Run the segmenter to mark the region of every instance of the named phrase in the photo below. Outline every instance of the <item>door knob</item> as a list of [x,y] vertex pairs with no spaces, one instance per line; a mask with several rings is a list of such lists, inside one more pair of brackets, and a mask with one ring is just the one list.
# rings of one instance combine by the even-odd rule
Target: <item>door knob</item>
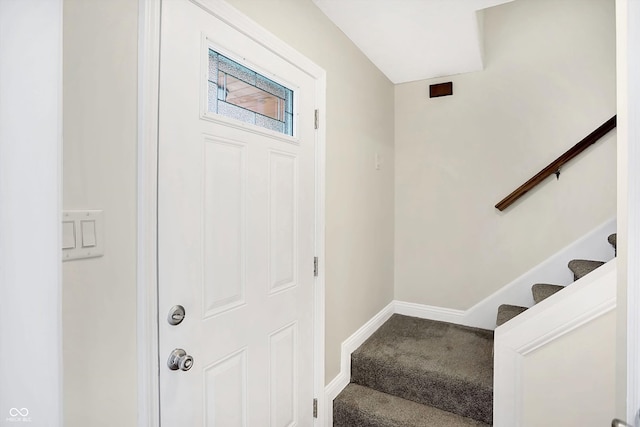
[[611,426],[614,427],[633,427],[619,419],[613,419],[612,422]]
[[168,367],[172,370],[177,370],[188,371],[193,365],[193,357],[187,354],[185,350],[181,349],[176,349],[171,352],[167,363]]

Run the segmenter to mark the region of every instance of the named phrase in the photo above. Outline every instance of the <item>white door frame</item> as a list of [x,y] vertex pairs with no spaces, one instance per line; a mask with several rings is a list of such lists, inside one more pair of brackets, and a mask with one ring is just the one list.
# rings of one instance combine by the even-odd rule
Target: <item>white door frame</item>
[[622,265],[620,289],[626,289],[626,301],[620,297],[618,321],[621,332],[626,325],[626,333],[618,334],[617,357],[618,363],[625,365],[626,370],[620,370],[619,381],[626,379],[626,387],[618,387],[618,400],[618,416],[625,416],[627,423],[639,427],[640,423],[638,411],[640,407],[640,316],[640,306],[640,120],[640,78],[640,59],[637,54],[640,44],[640,2],[636,0],[616,0],[617,21],[616,25],[617,47],[618,125],[618,218],[619,229],[622,233],[619,250],[626,261]]
[[0,305],[0,348],[3,352],[4,363],[0,363],[0,424],[62,427],[63,423],[62,386],[62,282],[61,278],[62,138],[62,0],[20,2],[9,0],[0,0]]
[[[159,371],[162,367],[158,355],[157,225],[158,98],[160,57],[160,21],[161,5],[159,0],[139,0],[138,83],[138,225],[137,296],[138,374],[138,427],[152,427],[160,425]],[[321,119],[316,135],[315,163],[316,167],[316,191],[315,252],[320,260],[314,291],[314,394],[318,401],[319,408],[324,408],[324,308],[325,270],[324,265],[325,211],[325,122]],[[321,112],[325,111],[326,75],[325,71],[222,0],[191,0],[207,9],[219,18],[308,74],[316,80],[316,108]],[[323,411],[319,409],[315,425],[324,426]]]

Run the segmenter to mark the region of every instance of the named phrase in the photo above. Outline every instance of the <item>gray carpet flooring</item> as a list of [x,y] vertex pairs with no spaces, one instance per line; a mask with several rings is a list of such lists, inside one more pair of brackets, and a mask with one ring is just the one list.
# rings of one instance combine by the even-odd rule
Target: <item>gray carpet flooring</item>
[[[395,314],[352,354],[351,373],[351,382],[334,400],[333,427],[431,427],[487,426],[492,424],[493,412],[493,331],[474,328]],[[577,280],[605,263],[599,261],[572,260],[568,265]],[[538,303],[563,290],[564,286],[549,284],[536,284],[532,286],[534,301]],[[497,325],[503,324],[525,311],[526,307],[503,304],[498,308]],[[615,249],[616,236],[612,234],[608,239]]]
[[547,298],[565,288],[564,286],[549,284],[534,284],[532,287],[533,298],[535,303],[539,303]]
[[608,241],[614,248],[616,252],[616,256],[617,254],[617,234],[613,234],[608,237]]
[[577,259],[569,262],[568,266],[570,270],[574,273],[574,279],[577,280],[583,277],[604,264],[604,262],[599,261],[585,260],[581,260]]
[[[404,426],[407,421],[395,413],[387,413],[385,424],[377,419],[382,416],[371,411],[376,405],[361,407],[356,410],[359,424],[354,424],[354,404],[348,404],[347,400],[361,400],[355,396],[372,399],[370,389],[394,397],[394,402],[403,402],[403,406],[412,407],[418,404],[454,414],[460,417],[474,419],[477,424],[450,424],[455,425],[473,425],[490,424],[492,419],[493,391],[493,332],[486,330],[399,315],[395,314],[358,349],[352,355],[351,382],[362,387],[343,391],[334,402],[334,426],[388,426]],[[435,423],[418,425],[447,425]],[[403,401],[412,402],[411,406]]]
[[375,390],[371,388],[352,383],[348,385],[334,404],[334,427],[421,427],[444,426],[452,427],[487,426],[486,424],[429,406],[417,403]]
[[503,304],[498,307],[496,322],[496,325],[499,326],[505,323],[520,314],[527,310],[527,307],[518,306],[514,305],[507,304]]

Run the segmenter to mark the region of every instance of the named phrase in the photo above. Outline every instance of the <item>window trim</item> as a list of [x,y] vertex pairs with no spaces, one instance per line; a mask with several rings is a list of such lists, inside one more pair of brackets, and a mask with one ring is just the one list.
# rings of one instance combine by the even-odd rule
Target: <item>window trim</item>
[[[200,108],[200,118],[204,120],[220,124],[226,126],[269,137],[289,143],[299,145],[300,139],[298,134],[299,128],[299,103],[300,91],[298,86],[282,79],[259,66],[249,61],[245,58],[241,58],[237,55],[214,42],[204,33],[202,34],[201,65],[201,76],[200,93],[201,97]],[[210,49],[267,78],[278,84],[282,85],[293,92],[293,136],[278,132],[253,124],[208,111],[209,55]]]

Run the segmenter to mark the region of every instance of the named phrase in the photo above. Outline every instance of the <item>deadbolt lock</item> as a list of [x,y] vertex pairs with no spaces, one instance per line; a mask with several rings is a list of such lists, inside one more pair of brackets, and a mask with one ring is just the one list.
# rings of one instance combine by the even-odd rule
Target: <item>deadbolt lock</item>
[[169,313],[167,319],[169,324],[172,325],[177,325],[181,323],[184,319],[185,317],[185,310],[183,306],[181,305],[174,305],[169,311]]

